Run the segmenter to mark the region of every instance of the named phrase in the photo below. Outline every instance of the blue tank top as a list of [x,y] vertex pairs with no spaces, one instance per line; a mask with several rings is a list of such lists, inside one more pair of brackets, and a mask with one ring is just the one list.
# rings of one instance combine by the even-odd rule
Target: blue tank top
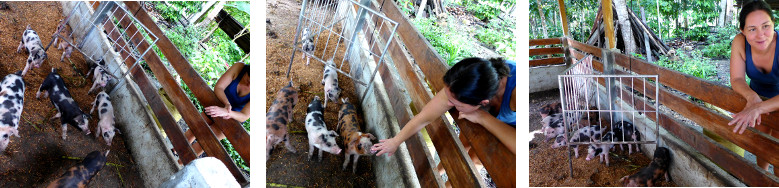
[[516,62],[509,60],[505,60],[506,65],[510,68],[510,74],[507,80],[506,84],[505,89],[498,114],[496,117],[499,120],[515,128],[516,128],[516,112],[510,108],[511,97],[512,93],[515,88],[516,84]]
[[[746,55],[746,74],[751,80],[749,85],[751,89],[755,91],[759,95],[764,97],[771,98],[779,94],[779,70],[776,68],[779,67],[779,45],[776,47],[774,56],[773,63],[771,70],[767,73],[762,73],[755,65],[752,59],[751,50],[751,45],[746,41],[745,49]],[[779,40],[776,40],[777,44],[779,44]],[[774,32],[779,35],[779,32]]]
[[246,94],[246,95],[242,97],[238,95],[237,87],[240,81],[243,77],[245,73],[249,71],[249,66],[244,66],[241,71],[235,79],[226,87],[224,91],[225,95],[229,102],[232,107],[233,112],[234,111],[238,111],[240,112],[244,106],[248,103],[250,98],[250,94]]

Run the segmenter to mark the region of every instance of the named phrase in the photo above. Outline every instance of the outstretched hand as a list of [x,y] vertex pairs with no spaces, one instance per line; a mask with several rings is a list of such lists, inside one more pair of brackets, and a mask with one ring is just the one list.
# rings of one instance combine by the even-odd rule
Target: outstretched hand
[[727,125],[736,125],[733,131],[735,133],[741,134],[745,131],[747,127],[754,127],[761,124],[761,119],[760,114],[766,114],[761,107],[762,100],[757,100],[748,102],[744,109],[740,112],[734,115],[732,120]]
[[371,152],[376,152],[376,156],[380,156],[386,152],[388,157],[392,155],[397,149],[400,143],[396,141],[395,141],[394,137],[389,139],[385,139],[378,141],[381,143],[374,144],[371,148]]
[[220,117],[225,119],[229,119],[231,118],[230,116],[231,106],[227,106],[223,108],[218,106],[210,106],[205,108],[205,112],[210,116],[215,117]]

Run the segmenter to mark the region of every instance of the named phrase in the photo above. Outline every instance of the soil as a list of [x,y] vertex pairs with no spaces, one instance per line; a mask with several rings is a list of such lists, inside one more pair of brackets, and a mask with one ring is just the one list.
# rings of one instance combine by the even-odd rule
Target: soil
[[[274,149],[266,161],[266,183],[271,184],[310,187],[375,187],[375,176],[370,162],[371,158],[363,156],[359,158],[357,171],[353,174],[350,169],[352,164],[348,166],[346,171],[341,170],[345,154],[336,155],[325,152],[322,162],[316,161],[318,150],[314,154],[314,160],[308,161],[308,141],[304,123],[307,105],[317,96],[324,98],[323,86],[320,84],[324,65],[313,58],[307,67],[302,54],[299,50],[296,55],[289,74],[294,86],[299,87],[299,102],[294,108],[293,120],[287,125],[291,142],[297,152],[293,153],[285,149],[281,144]],[[270,106],[278,90],[287,85],[290,79],[286,77],[290,59],[293,51],[292,45],[294,38],[301,2],[293,0],[267,0],[266,22],[270,22],[266,29],[270,33],[276,33],[271,36],[266,36],[266,71],[267,91],[266,108]],[[347,98],[353,104],[359,104],[352,80],[339,72],[338,76],[339,85],[343,90],[340,97]],[[334,104],[330,101],[324,112],[325,122],[329,130],[335,130],[338,121],[337,116],[340,104]],[[316,49],[323,49],[326,43],[318,43]],[[349,73],[349,64],[344,64],[343,70]],[[327,40],[327,35],[319,35],[321,41]],[[336,58],[340,59],[343,55],[343,51],[339,51]],[[343,150],[344,146],[339,137],[338,144]],[[358,114],[362,114],[359,105],[357,105]],[[359,128],[364,131],[364,126]]]
[[[531,133],[529,160],[529,174],[530,186],[556,187],[559,186],[574,187],[589,186],[604,187],[623,186],[618,180],[625,176],[634,174],[651,162],[651,159],[640,153],[635,152],[629,155],[626,146],[624,151],[619,150],[617,145],[610,155],[610,166],[606,167],[605,163],[600,163],[597,159],[589,161],[585,160],[586,152],[585,147],[579,146],[579,158],[575,158],[571,152],[574,176],[570,178],[570,171],[567,154],[568,154],[567,148],[551,148],[553,141],[544,142],[544,138],[543,134],[533,134],[534,131],[538,131],[542,126],[539,111],[541,106],[559,101],[560,97],[559,90],[550,90],[530,94],[529,117],[530,115],[529,130]],[[657,186],[677,186],[672,182],[659,181]]]
[[[0,156],[0,187],[42,187],[62,175],[70,168],[78,164],[80,160],[68,159],[64,157],[75,157],[82,158],[92,151],[98,150],[102,151],[111,149],[106,162],[122,166],[106,165],[91,181],[86,187],[143,187],[139,174],[132,157],[126,147],[124,138],[119,134],[114,137],[113,144],[109,147],[99,138],[94,138],[94,133],[87,135],[73,126],[69,126],[67,140],[61,138],[62,131],[59,119],[50,120],[57,112],[48,99],[34,99],[37,89],[53,67],[57,68],[71,94],[82,110],[89,110],[96,94],[86,94],[92,84],[91,79],[87,79],[81,74],[88,70],[83,56],[75,50],[70,61],[58,62],[62,52],[52,45],[47,51],[48,59],[40,68],[31,68],[24,77],[25,85],[25,102],[19,129],[20,137],[12,137],[9,146]],[[0,10],[0,52],[0,58],[6,60],[0,68],[0,75],[6,75],[22,70],[28,56],[26,52],[16,53],[16,48],[19,44],[22,32],[28,24],[40,35],[44,47],[50,42],[60,20],[64,19],[60,3],[56,2],[7,2],[10,9]],[[97,113],[90,121],[90,130],[95,130],[97,125]]]

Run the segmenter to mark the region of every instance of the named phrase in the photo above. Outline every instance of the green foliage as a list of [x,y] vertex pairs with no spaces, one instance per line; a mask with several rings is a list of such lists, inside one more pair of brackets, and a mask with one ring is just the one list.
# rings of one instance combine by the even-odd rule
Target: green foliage
[[682,52],[678,53],[680,60],[678,61],[673,61],[669,59],[665,56],[660,57],[660,59],[654,63],[658,64],[657,65],[681,72],[690,75],[706,80],[710,80],[714,81],[717,80],[717,74],[716,66],[705,58],[697,51],[692,51],[692,55],[689,56]]
[[168,1],[167,3],[162,1],[153,1],[152,3],[156,11],[168,22],[170,22],[184,18],[183,14],[190,15],[200,11],[202,4],[206,1]]
[[729,26],[731,27],[718,28],[716,33],[709,35],[707,41],[710,44],[702,50],[703,56],[713,58],[729,58],[731,51],[731,42],[735,36],[739,32],[735,26]]
[[504,20],[498,19],[493,19],[490,23],[486,26],[488,27],[477,30],[476,38],[480,41],[488,45],[494,49],[498,52],[503,56],[509,59],[516,59],[515,48],[516,41],[516,37],[514,36],[513,31],[516,27],[515,20],[508,19]]
[[248,174],[250,173],[250,169],[249,167],[234,148],[232,144],[226,139],[225,139],[220,140],[220,141],[227,151],[230,156],[234,161],[238,167],[246,171],[247,175]]
[[411,15],[415,14],[414,11],[415,7],[414,2],[413,0],[397,0],[397,4],[401,10],[401,11],[405,12],[405,15]]
[[415,26],[430,43],[449,65],[452,65],[458,61],[466,57],[470,57],[471,53],[467,47],[473,44],[468,40],[468,36],[463,32],[453,32],[452,24],[447,24],[447,26],[439,27],[438,24],[434,18],[417,18],[412,20],[412,22]]
[[249,26],[250,20],[250,5],[249,1],[228,1],[223,9],[240,23],[245,27]]

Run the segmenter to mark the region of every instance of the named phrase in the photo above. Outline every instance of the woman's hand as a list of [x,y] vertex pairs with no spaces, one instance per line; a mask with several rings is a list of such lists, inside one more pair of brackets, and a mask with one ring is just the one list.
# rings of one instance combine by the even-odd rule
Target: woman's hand
[[754,127],[757,125],[761,124],[761,119],[760,115],[766,113],[762,108],[763,101],[759,97],[755,97],[751,100],[749,100],[742,111],[734,115],[732,120],[727,125],[736,125],[733,131],[735,133],[741,134],[745,131],[747,127]]
[[205,109],[207,115],[214,117],[220,117],[226,119],[230,119],[231,106],[229,105],[227,105],[227,106],[223,108],[218,106],[210,106]]
[[379,156],[385,153],[389,154],[386,156],[391,156],[396,150],[400,143],[401,142],[397,141],[393,136],[393,138],[381,140],[379,142],[381,143],[374,144],[371,148],[371,152],[376,152],[376,156]]
[[475,110],[475,111],[468,113],[459,112],[459,116],[458,119],[465,119],[471,122],[479,124],[482,124],[481,120],[486,116],[493,116],[487,112],[483,110]]

